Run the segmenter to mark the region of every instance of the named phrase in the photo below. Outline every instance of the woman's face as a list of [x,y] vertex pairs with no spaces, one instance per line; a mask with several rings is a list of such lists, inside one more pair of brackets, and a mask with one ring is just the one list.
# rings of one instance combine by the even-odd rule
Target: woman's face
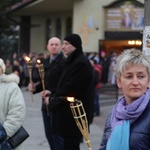
[[126,67],[125,68],[122,73],[120,80],[118,78],[117,80],[117,84],[119,88],[122,88],[124,95],[126,99],[126,101],[128,104],[131,103],[138,98],[144,93],[146,92],[148,86],[149,88],[150,84],[150,81],[146,67],[145,67],[142,65],[130,65]]
[[2,68],[0,66],[0,77],[3,73]]

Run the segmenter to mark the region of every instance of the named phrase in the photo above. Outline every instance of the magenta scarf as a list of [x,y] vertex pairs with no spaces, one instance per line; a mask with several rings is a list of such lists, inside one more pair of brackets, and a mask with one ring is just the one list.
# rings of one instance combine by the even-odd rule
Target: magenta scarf
[[124,96],[117,101],[113,109],[111,119],[112,119],[111,124],[113,129],[116,125],[121,125],[123,122],[123,120],[129,120],[130,122],[130,124],[134,122],[143,112],[147,106],[149,102],[150,98],[150,89],[148,88],[146,92],[147,93],[145,93],[140,97],[136,100],[131,103],[132,104],[126,105],[125,97]]

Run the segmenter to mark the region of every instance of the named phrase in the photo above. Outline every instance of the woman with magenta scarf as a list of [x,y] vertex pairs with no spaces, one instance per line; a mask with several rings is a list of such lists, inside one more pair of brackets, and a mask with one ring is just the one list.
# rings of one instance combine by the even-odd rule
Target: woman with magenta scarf
[[111,113],[109,114],[105,124],[104,134],[103,135],[99,150],[150,150],[150,88],[149,90],[150,82],[150,57],[144,54],[140,50],[134,49],[124,50],[118,57],[114,69],[116,76],[116,80],[118,87],[122,89],[124,95],[118,100],[113,108]]

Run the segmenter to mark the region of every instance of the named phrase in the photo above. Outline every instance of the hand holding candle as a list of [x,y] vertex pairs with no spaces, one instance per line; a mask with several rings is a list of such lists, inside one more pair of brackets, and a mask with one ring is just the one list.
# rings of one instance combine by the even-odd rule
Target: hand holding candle
[[[39,73],[41,79],[43,90],[44,93],[45,91],[45,87],[44,78],[45,72],[44,71],[44,67],[40,60],[38,58],[37,62],[38,66],[37,64]],[[48,105],[46,105],[47,113],[48,116],[49,114],[49,112]]]

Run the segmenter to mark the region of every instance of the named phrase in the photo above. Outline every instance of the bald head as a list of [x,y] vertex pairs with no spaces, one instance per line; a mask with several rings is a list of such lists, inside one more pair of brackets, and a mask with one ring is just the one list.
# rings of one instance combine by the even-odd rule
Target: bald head
[[49,39],[47,46],[47,50],[49,51],[50,55],[56,55],[61,52],[61,48],[62,44],[61,46],[61,40],[60,39],[56,37],[51,37],[53,38]]
[[48,43],[56,42],[60,44],[61,44],[61,40],[60,39],[56,37],[53,37],[49,39]]

